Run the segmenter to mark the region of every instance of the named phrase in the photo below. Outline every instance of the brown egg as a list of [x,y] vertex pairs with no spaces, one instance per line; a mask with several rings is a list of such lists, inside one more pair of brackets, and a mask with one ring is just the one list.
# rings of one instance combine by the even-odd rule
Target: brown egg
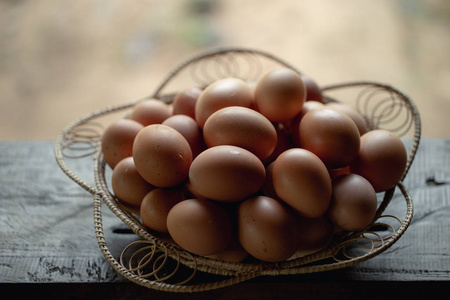
[[127,119],[120,119],[113,123],[108,126],[103,134],[102,138],[102,142],[101,146],[103,155],[106,162],[111,168],[114,168],[118,162],[127,157],[132,156],[132,149],[135,138],[139,131],[145,127],[143,125],[135,121]]
[[203,137],[202,131],[194,119],[186,115],[178,114],[180,115],[174,115],[166,119],[162,124],[173,128],[183,135],[184,138],[186,139],[190,146],[192,151],[193,157],[195,157],[201,152],[207,148],[204,142]]
[[330,173],[330,178],[333,179],[339,176],[344,174],[348,174],[351,173],[350,166],[346,166],[346,167],[334,169],[328,169],[329,175]]
[[248,253],[260,260],[270,262],[276,262],[285,260],[292,256],[296,251],[298,247],[298,227],[295,216],[290,210],[278,201],[269,197],[263,196],[257,196],[246,200],[241,203],[238,210],[238,237],[241,244]]
[[171,187],[179,184],[186,180],[188,176],[190,166],[192,162],[192,153],[189,144],[183,136],[177,131],[169,126],[158,124],[154,124],[146,127],[139,132],[135,139],[133,147],[133,156],[136,167],[138,171],[145,180],[158,187]]
[[130,205],[135,206],[140,206],[143,199],[146,194],[154,188],[150,183],[146,182],[138,172],[135,166],[134,162],[133,157],[127,157],[119,162],[114,169],[112,175],[111,182],[111,186],[114,193],[117,198],[122,201]]
[[195,108],[196,102],[202,91],[200,88],[192,87],[193,88],[188,88],[181,91],[174,97],[173,104],[173,115],[183,114],[189,116],[195,120]]
[[333,236],[334,232],[333,225],[325,215],[317,218],[309,218],[299,217],[298,221],[299,223],[299,247],[297,251],[304,255],[305,254],[317,251],[326,247],[331,243]]
[[302,119],[299,126],[299,139],[301,147],[310,151],[317,155],[325,164],[329,168],[339,168],[349,165],[355,159],[358,154],[360,143],[360,137],[358,129],[353,120],[343,113],[337,110],[326,107],[314,109],[308,112]]
[[167,224],[167,216],[172,207],[176,204],[184,200],[184,195],[181,189],[171,188],[156,188],[146,194],[142,201],[140,208],[140,215],[144,226],[161,233],[168,233]]
[[255,193],[262,187],[265,176],[265,168],[261,161],[253,154],[247,150],[236,146],[224,145],[207,149],[198,155],[192,163],[189,173],[189,179],[192,190],[206,198],[220,201],[231,202],[243,200]]
[[323,103],[323,98],[321,89],[320,89],[315,80],[312,79],[312,78],[305,74],[301,74],[301,77],[305,85],[307,91],[306,96],[306,101],[312,101],[310,100],[317,101]]
[[290,135],[288,129],[284,124],[279,123],[275,123],[274,126],[276,130],[277,136],[277,142],[275,148],[270,155],[266,158],[262,160],[265,165],[267,165],[274,161],[281,153],[293,147],[293,146],[290,139]]
[[209,85],[201,94],[196,102],[195,113],[196,121],[202,129],[208,117],[216,111],[222,108],[230,106],[241,106],[249,108],[253,107],[254,100],[252,92],[249,86],[242,80],[235,78],[226,78],[217,81]]
[[259,79],[255,88],[255,103],[258,111],[268,118],[271,122],[285,122],[295,117],[301,110],[306,98],[306,88],[299,74],[290,69],[284,68],[279,68],[266,73]]
[[268,157],[273,151],[277,143],[277,133],[275,128],[270,121],[261,114],[249,108],[237,106],[229,106],[221,109],[213,113],[206,121],[204,125],[203,132],[204,139],[208,147],[212,147],[220,145],[234,145],[248,150],[262,160]]
[[355,123],[357,127],[360,134],[361,135],[362,135],[370,130],[369,125],[367,121],[364,116],[351,106],[343,103],[337,102],[330,102],[326,104],[326,107],[332,108],[340,111],[344,113],[352,119]]
[[167,219],[167,225],[170,235],[177,244],[184,249],[195,254],[202,255],[210,255],[224,251],[230,243],[233,237],[233,226],[229,215],[221,206],[208,200],[200,199],[187,199],[175,205],[169,212]]
[[278,195],[276,194],[275,189],[273,185],[273,171],[274,161],[267,166],[266,167],[266,175],[262,189],[262,191],[264,195],[275,199],[279,199]]
[[344,230],[355,231],[364,229],[374,218],[377,208],[377,197],[375,191],[370,183],[364,178],[356,174],[346,174],[338,177],[333,180],[332,185],[333,190],[331,203],[329,208],[327,214],[332,222]]
[[129,118],[138,122],[145,126],[153,124],[160,124],[166,119],[172,115],[172,109],[168,104],[156,99],[148,99],[150,100],[145,100],[137,104],[132,110],[129,116]]
[[229,245],[225,250],[209,256],[207,257],[214,259],[230,262],[241,262],[250,255],[249,254],[244,248],[243,248],[238,239],[235,235]]
[[311,101],[306,101],[303,105],[301,112],[291,120],[289,125],[290,129],[290,134],[292,141],[293,145],[296,147],[300,147],[300,143],[299,128],[300,122],[305,114],[310,111],[316,108],[324,107],[324,104],[321,103],[317,101],[309,100]]
[[275,160],[272,172],[273,180],[273,185],[277,195],[284,201],[305,217],[314,218],[318,217],[324,214],[328,208],[331,197],[331,181],[327,169],[321,160],[314,154],[308,150],[297,148],[293,148],[284,152]]
[[395,186],[402,177],[406,167],[407,161],[407,153],[404,145],[400,138],[391,132],[379,129],[368,132],[361,137],[361,146],[357,158],[351,165],[351,171],[364,177],[372,184],[376,192],[380,192],[385,191]]

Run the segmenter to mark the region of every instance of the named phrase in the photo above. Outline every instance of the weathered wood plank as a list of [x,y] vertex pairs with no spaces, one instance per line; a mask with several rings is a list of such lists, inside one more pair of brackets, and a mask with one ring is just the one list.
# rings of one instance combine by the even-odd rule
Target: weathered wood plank
[[[53,155],[53,142],[0,142],[0,283],[59,283],[68,282],[77,283],[122,282],[127,281],[118,275],[106,261],[98,248],[93,229],[92,204],[92,197],[64,174],[58,167]],[[413,222],[404,235],[395,245],[380,255],[356,266],[322,276],[323,280],[393,281],[448,281],[450,277],[450,196],[450,140],[436,139],[423,139],[410,173],[404,181],[414,201],[415,212]],[[104,211],[104,225],[107,241],[113,253],[118,254],[123,247],[136,238],[134,235],[114,233],[114,229],[126,227],[105,207]],[[81,161],[74,161],[73,170],[84,179],[93,183],[93,176],[89,157]],[[387,210],[397,213],[405,210],[404,200],[397,194]],[[282,277],[282,280],[297,280],[318,279],[317,275]]]

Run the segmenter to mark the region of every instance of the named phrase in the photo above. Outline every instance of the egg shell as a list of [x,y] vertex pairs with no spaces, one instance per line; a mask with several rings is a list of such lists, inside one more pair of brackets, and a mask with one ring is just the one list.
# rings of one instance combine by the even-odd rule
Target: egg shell
[[250,88],[243,80],[235,78],[225,78],[216,81],[205,88],[197,100],[195,108],[195,117],[197,122],[202,129],[208,117],[219,109],[230,106],[241,106],[249,108],[253,108],[254,101],[253,94]]
[[168,118],[162,122],[162,125],[166,125],[173,128],[183,135],[183,136],[187,141],[190,146],[194,158],[201,152],[206,149],[206,145],[204,141],[202,131],[194,119],[186,115],[178,114],[179,115],[174,115]]
[[275,131],[276,129],[277,141],[275,147],[275,148],[269,156],[261,160],[266,165],[270,164],[271,163],[283,152],[293,147],[293,145],[291,142],[290,135],[288,129],[284,124],[280,123],[274,123]]
[[317,155],[325,164],[328,168],[339,168],[349,165],[355,159],[358,154],[360,143],[360,137],[358,129],[356,125],[350,117],[339,111],[328,107],[321,107],[312,110],[305,114],[299,124],[299,139],[301,148],[307,149]]
[[306,88],[299,74],[290,69],[284,68],[279,68],[270,71],[263,75],[259,79],[255,88],[255,99],[256,109],[273,122],[285,122],[295,117],[301,110],[306,98]]
[[373,219],[376,213],[377,207],[377,198],[375,190],[369,182],[363,177],[356,174],[344,174],[332,180],[332,188],[333,190],[331,203],[329,208],[327,214],[332,222],[344,230],[355,231],[364,229]]
[[149,100],[144,100],[137,104],[135,106],[130,113],[129,118],[138,122],[145,126],[153,124],[159,124],[172,115],[172,108],[166,103],[156,99],[147,99]]
[[188,88],[178,92],[173,101],[173,115],[183,114],[189,116],[195,120],[195,107],[197,100],[200,95],[202,91],[200,88],[192,87],[193,88]]
[[268,262],[276,262],[285,260],[293,255],[296,251],[298,247],[298,226],[295,215],[286,207],[278,201],[269,197],[263,196],[257,196],[246,200],[241,203],[238,210],[238,233],[239,241],[246,251],[256,258]]
[[300,147],[299,127],[300,123],[300,122],[305,114],[310,111],[316,108],[319,108],[324,106],[325,105],[320,102],[311,100],[312,101],[306,101],[303,105],[302,109],[299,114],[292,119],[289,123],[290,132],[290,136],[292,141],[292,144],[296,147]]
[[102,144],[101,142],[102,153],[107,164],[112,168],[113,168],[124,158],[132,156],[132,151],[134,140],[139,131],[145,127],[143,125],[135,121],[128,119],[119,119],[108,126],[105,130],[102,136]]
[[183,191],[179,188],[155,188],[144,196],[140,208],[140,214],[142,222],[145,226],[151,229],[161,233],[168,233],[167,224],[167,216],[172,207],[178,203],[184,200],[184,196]]
[[317,251],[326,247],[330,244],[333,238],[334,230],[333,223],[324,215],[317,218],[308,218],[300,217],[298,218],[299,228],[299,247],[297,250],[297,254],[301,253],[303,255]]
[[407,161],[407,154],[406,149],[402,141],[398,136],[391,132],[383,129],[369,131],[361,137],[361,145],[357,157],[350,167],[351,172],[361,175],[369,181],[377,192],[383,192],[395,186],[402,177],[406,167]]
[[240,147],[250,151],[262,160],[266,158],[272,153],[276,146],[277,142],[277,131],[270,121],[261,114],[256,111],[249,108],[237,106],[230,106],[221,109],[213,113],[206,121],[204,125],[203,132],[204,140],[208,147],[212,147],[220,145],[232,145]]
[[323,97],[322,92],[316,81],[314,80],[309,76],[305,74],[301,74],[301,77],[305,85],[307,91],[306,94],[306,101],[317,101],[323,103]]
[[249,256],[249,253],[243,248],[238,239],[237,236],[234,236],[229,245],[226,249],[222,251],[212,255],[208,256],[209,258],[230,262],[241,262]]
[[188,142],[179,132],[169,126],[158,124],[153,124],[142,129],[136,136],[133,147],[133,156],[136,167],[138,171],[145,180],[157,187],[172,187],[181,183],[187,179],[190,166],[192,162],[192,152]]
[[276,194],[284,201],[304,217],[315,218],[324,214],[328,208],[331,198],[331,181],[327,169],[321,160],[314,154],[308,150],[297,148],[292,148],[282,153],[274,162],[272,173],[273,180],[273,184]]
[[112,175],[111,182],[111,186],[114,193],[117,198],[126,203],[130,205],[139,207],[145,195],[155,187],[144,180],[137,170],[134,162],[133,157],[127,157],[119,162],[114,169]]
[[353,107],[347,104],[339,102],[330,102],[326,104],[326,107],[332,108],[340,111],[344,113],[352,119],[356,125],[361,136],[370,130],[369,124],[366,118],[357,110]]
[[189,181],[192,190],[206,198],[226,202],[240,201],[250,196],[255,193],[262,187],[265,177],[265,169],[263,164],[254,154],[247,150],[236,146],[223,145],[210,148],[204,151],[197,156],[192,163],[189,173]]
[[167,225],[170,235],[177,244],[184,249],[198,255],[212,255],[224,251],[230,243],[233,237],[233,226],[229,215],[221,206],[208,200],[202,199],[187,199],[175,205],[169,212],[167,219]]

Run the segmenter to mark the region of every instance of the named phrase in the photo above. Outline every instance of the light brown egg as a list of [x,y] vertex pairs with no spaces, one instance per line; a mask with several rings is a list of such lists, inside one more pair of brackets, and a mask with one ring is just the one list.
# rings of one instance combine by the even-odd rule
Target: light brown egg
[[220,145],[234,145],[248,150],[262,160],[268,157],[273,151],[277,143],[277,133],[275,128],[270,121],[261,114],[249,108],[237,106],[230,106],[221,109],[213,113],[206,121],[204,125],[203,132],[204,140],[208,147],[212,147]]
[[274,161],[281,153],[293,147],[291,141],[289,132],[285,125],[281,123],[275,123],[273,124],[276,130],[277,138],[277,142],[275,148],[270,155],[266,158],[261,161],[266,165],[267,165]]
[[255,88],[255,99],[256,109],[269,119],[272,122],[285,122],[295,117],[301,110],[306,98],[306,88],[299,74],[290,69],[284,68],[280,68],[268,72],[259,79]]
[[254,154],[247,150],[236,146],[224,145],[210,148],[204,151],[197,156],[192,163],[189,173],[189,180],[191,189],[206,198],[220,201],[229,202],[240,201],[250,196],[255,193],[262,187],[265,176],[265,169],[263,164]]
[[323,103],[323,97],[321,89],[320,89],[315,80],[314,80],[309,76],[305,74],[301,74],[301,77],[305,85],[307,91],[306,96],[306,101],[317,101]]
[[184,200],[184,195],[181,189],[173,188],[155,188],[144,196],[140,208],[140,214],[142,221],[143,225],[153,230],[162,233],[168,233],[167,224],[167,216],[172,207],[176,204]]
[[385,191],[395,186],[402,177],[406,167],[407,161],[407,154],[406,149],[401,139],[390,131],[380,129],[367,132],[361,138],[361,146],[357,157],[350,167],[351,171],[364,177],[372,184],[376,192],[380,192]]
[[344,230],[355,231],[364,229],[374,218],[377,208],[377,197],[374,189],[370,183],[364,178],[356,174],[346,174],[338,177],[333,180],[332,185],[333,190],[331,203],[329,208],[327,214],[332,222]]
[[133,147],[133,156],[136,167],[138,171],[145,180],[158,187],[171,187],[179,184],[186,180],[188,176],[190,166],[192,162],[192,152],[188,142],[178,131],[166,125],[154,124],[146,127],[139,132],[135,139]]
[[233,237],[233,227],[230,216],[221,206],[209,200],[199,199],[187,199],[175,205],[169,212],[167,219],[167,227],[170,235],[177,244],[184,249],[198,255],[210,255],[224,251],[229,245]]
[[269,197],[263,196],[257,196],[246,200],[241,203],[238,210],[238,233],[239,241],[246,251],[256,258],[268,262],[276,262],[285,260],[293,255],[296,251],[298,247],[298,225],[294,214],[286,207],[278,201]]
[[241,262],[249,256],[249,253],[243,248],[238,239],[237,236],[233,236],[233,237],[228,247],[224,250],[215,254],[208,256],[209,258],[230,262]]
[[183,136],[187,141],[190,146],[194,158],[201,152],[206,149],[206,146],[203,137],[202,131],[194,119],[186,115],[178,114],[179,115],[174,115],[168,118],[162,122],[162,125],[166,125],[173,128],[183,135]]
[[356,125],[350,117],[339,111],[328,107],[323,107],[314,109],[305,114],[300,122],[299,129],[299,139],[301,147],[310,151],[317,155],[325,164],[329,168],[340,168],[349,165],[355,159],[358,154],[360,143],[360,137],[358,129]]
[[195,107],[197,100],[200,95],[202,91],[200,88],[192,87],[193,88],[188,88],[181,91],[174,97],[173,104],[173,115],[183,114],[189,116],[195,120]]
[[160,124],[166,119],[172,115],[172,108],[168,104],[156,99],[148,99],[150,100],[145,100],[137,104],[132,110],[128,118],[138,122],[145,126],[153,124]]
[[303,105],[301,112],[296,116],[289,122],[290,134],[291,139],[294,146],[297,147],[301,147],[300,143],[299,128],[300,122],[305,114],[310,111],[316,108],[325,107],[323,106],[325,105],[320,102],[311,100],[310,101],[306,101]]
[[315,218],[324,214],[328,208],[331,198],[331,181],[327,169],[321,160],[314,154],[308,150],[297,148],[293,148],[282,153],[274,162],[272,173],[273,179],[273,184],[276,194],[284,201],[296,210],[300,215],[311,218]]
[[224,78],[213,83],[206,87],[197,100],[195,110],[195,117],[197,122],[202,129],[208,117],[219,109],[230,106],[241,106],[249,108],[253,107],[254,101],[252,92],[249,86],[242,80],[235,78]]
[[357,127],[360,134],[361,136],[370,130],[369,125],[367,121],[364,116],[360,113],[353,107],[344,103],[338,102],[330,102],[326,104],[326,107],[332,108],[340,111],[344,113],[352,119],[355,123]]
[[114,168],[118,162],[127,157],[132,156],[132,151],[134,140],[139,131],[145,127],[143,125],[135,121],[127,119],[119,119],[108,126],[103,134],[101,148],[102,146],[102,153],[107,164],[112,168]]
[[117,198],[121,201],[133,206],[139,207],[145,195],[154,188],[151,184],[144,180],[137,170],[134,163],[133,157],[127,157],[119,162],[114,169],[112,175],[111,182],[111,186],[114,193]]

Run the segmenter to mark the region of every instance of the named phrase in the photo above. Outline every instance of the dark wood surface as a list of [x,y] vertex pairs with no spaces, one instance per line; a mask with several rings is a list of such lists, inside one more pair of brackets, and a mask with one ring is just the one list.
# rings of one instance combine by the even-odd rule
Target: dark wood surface
[[[23,299],[24,295],[32,295],[36,298],[75,299],[95,298],[100,299],[167,299],[171,298],[184,299],[317,299],[374,298],[419,299],[437,296],[449,286],[450,268],[450,139],[422,139],[419,150],[405,184],[414,201],[414,220],[401,239],[385,252],[367,261],[349,268],[321,273],[301,275],[258,278],[218,290],[193,294],[175,294],[149,290],[129,282],[117,274],[104,258],[98,247],[93,228],[92,197],[63,173],[57,164],[53,152],[53,142],[0,142],[0,288],[7,299]],[[118,255],[127,244],[137,238],[132,234],[126,233],[125,226],[104,206],[104,228],[108,244],[113,254]],[[92,157],[69,161],[72,170],[88,182],[93,182]],[[405,209],[404,201],[397,191],[388,209],[397,212]]]

